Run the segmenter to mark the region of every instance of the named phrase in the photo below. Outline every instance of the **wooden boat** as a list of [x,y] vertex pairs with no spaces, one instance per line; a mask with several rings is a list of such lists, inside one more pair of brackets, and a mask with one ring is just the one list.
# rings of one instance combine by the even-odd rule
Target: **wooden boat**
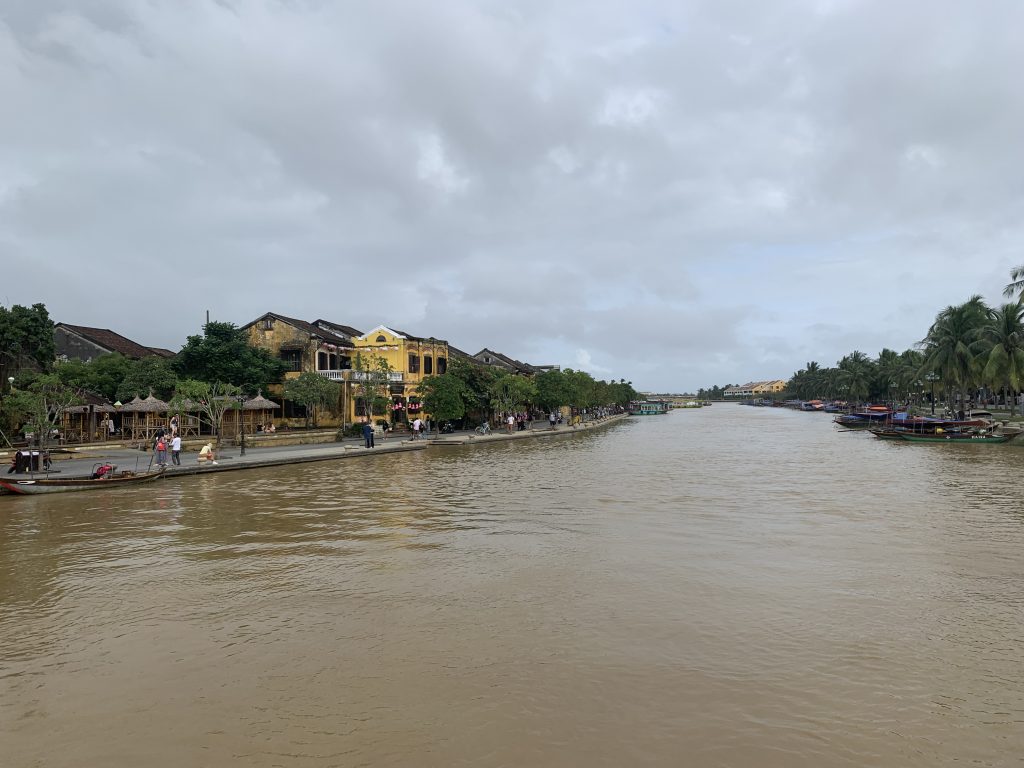
[[931,434],[922,434],[906,433],[899,435],[902,440],[910,442],[964,443],[1005,443],[1009,441],[1009,436],[989,433],[965,432],[938,432]]
[[124,471],[97,479],[88,478],[36,479],[25,479],[13,480],[0,478],[0,488],[17,495],[32,495],[106,489],[139,484],[155,480],[164,474],[164,468],[153,471],[137,473],[130,471]]
[[646,401],[631,403],[629,410],[629,415],[663,415],[668,413],[670,409],[670,405],[667,401],[657,400]]

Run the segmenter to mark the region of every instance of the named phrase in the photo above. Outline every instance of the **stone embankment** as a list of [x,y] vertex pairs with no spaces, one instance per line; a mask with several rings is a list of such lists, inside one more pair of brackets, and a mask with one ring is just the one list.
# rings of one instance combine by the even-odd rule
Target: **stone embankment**
[[[404,435],[385,438],[377,436],[375,448],[365,449],[362,440],[347,439],[341,443],[331,438],[334,432],[317,435],[284,433],[268,439],[257,438],[256,444],[247,446],[246,455],[242,456],[238,445],[223,448],[217,458],[217,464],[198,464],[197,451],[206,441],[190,441],[181,454],[181,466],[172,466],[168,452],[167,476],[205,474],[322,461],[362,458],[442,447],[482,445],[496,442],[569,436],[602,428],[626,418],[626,413],[572,425],[560,425],[553,429],[539,423],[532,429],[508,433],[503,430],[484,435],[473,432],[458,432],[450,434],[426,436],[415,441]],[[145,471],[152,468],[155,453],[121,445],[98,444],[80,447],[53,454],[53,469],[63,477],[89,476],[95,464],[108,462],[117,465],[119,470]],[[0,453],[0,459],[7,463],[13,452]]]

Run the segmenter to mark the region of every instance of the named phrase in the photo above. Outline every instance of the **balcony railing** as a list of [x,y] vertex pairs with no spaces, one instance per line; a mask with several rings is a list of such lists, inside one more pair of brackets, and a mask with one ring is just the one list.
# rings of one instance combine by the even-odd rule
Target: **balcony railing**
[[[344,370],[317,370],[318,374],[333,381],[361,381],[367,379],[367,372],[346,369]],[[388,382],[403,382],[403,373],[393,371],[388,374]]]

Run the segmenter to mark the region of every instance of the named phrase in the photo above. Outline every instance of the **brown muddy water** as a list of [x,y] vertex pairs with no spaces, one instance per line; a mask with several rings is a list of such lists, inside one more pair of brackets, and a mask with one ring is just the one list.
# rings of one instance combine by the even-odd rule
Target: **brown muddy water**
[[1024,446],[898,445],[835,431],[825,415],[719,405],[628,421],[588,434],[165,481],[145,488],[46,498],[0,498],[0,763],[4,768],[84,766],[745,766],[1018,766],[1024,764]]

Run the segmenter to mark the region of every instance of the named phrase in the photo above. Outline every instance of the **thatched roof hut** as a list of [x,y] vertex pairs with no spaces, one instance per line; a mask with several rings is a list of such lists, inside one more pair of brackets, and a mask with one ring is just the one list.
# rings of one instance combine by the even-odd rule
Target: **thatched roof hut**
[[78,394],[83,403],[71,407],[64,411],[62,418],[61,431],[68,442],[86,442],[96,437],[107,438],[107,429],[98,430],[98,421],[97,414],[112,414],[116,412],[114,406],[101,396],[86,390],[80,390]]
[[170,411],[170,406],[165,402],[155,397],[152,393],[144,400],[137,397],[127,404],[123,406],[121,410],[123,414],[131,414],[131,423],[122,422],[122,431],[133,439],[151,438],[160,428],[167,428],[161,415]]
[[244,402],[243,408],[248,411],[261,410],[271,411],[279,409],[280,405],[262,396],[262,392],[260,390],[257,396]]

